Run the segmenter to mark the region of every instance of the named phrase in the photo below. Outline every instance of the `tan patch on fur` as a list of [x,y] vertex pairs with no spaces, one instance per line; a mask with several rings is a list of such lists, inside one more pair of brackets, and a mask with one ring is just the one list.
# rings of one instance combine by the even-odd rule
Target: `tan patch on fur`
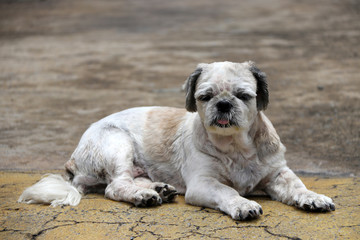
[[76,168],[75,164],[75,160],[72,158],[66,162],[65,165],[65,169],[73,173],[75,172]]
[[279,149],[281,144],[280,139],[276,131],[269,120],[268,120],[264,114],[260,112],[257,117],[256,123],[254,125],[252,131],[253,129],[254,135],[254,141],[256,145],[258,153],[260,156],[264,156],[270,154],[276,153]]
[[77,168],[75,163],[75,159],[72,158],[66,162],[65,165],[65,171],[66,169],[65,176],[68,181],[69,180],[73,178],[76,172]]
[[185,109],[169,108],[162,108],[160,109],[155,109],[149,112],[147,118],[145,127],[144,144],[145,150],[154,160],[159,161],[168,161],[173,153],[173,144],[176,139],[179,127],[187,112]]

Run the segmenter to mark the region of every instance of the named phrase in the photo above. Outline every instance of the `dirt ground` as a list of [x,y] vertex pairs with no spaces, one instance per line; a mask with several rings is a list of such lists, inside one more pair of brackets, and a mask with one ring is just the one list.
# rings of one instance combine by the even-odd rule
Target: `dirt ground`
[[209,1],[202,0],[168,1],[164,0],[74,1],[67,0],[19,1],[0,1],[0,169],[28,170],[33,169],[60,169],[70,156],[82,134],[91,123],[109,114],[131,107],[149,105],[184,106],[184,93],[179,90],[184,81],[200,62],[253,60],[267,74],[270,88],[270,104],[265,113],[272,121],[288,151],[286,157],[291,168],[304,174],[345,175],[360,176],[360,2],[355,0],[321,0],[317,1],[263,0],[240,1],[236,0]]

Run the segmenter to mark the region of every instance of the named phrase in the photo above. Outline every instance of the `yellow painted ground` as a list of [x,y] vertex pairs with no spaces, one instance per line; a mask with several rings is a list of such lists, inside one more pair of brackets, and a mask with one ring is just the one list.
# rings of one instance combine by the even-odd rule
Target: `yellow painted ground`
[[315,239],[360,239],[360,178],[329,178],[331,179],[308,177],[302,178],[309,189],[325,194],[334,199],[336,206],[336,211],[329,213],[308,213],[272,200],[266,197],[250,197],[262,205],[264,213],[259,219],[245,222],[234,221],[228,216],[218,211],[187,205],[182,196],[178,197],[176,203],[168,204],[153,208],[136,208],[131,205],[106,199],[101,195],[91,194],[84,197],[79,205],[75,207],[54,207],[22,204],[15,202],[24,189],[39,180],[42,174],[38,173],[22,173],[0,172],[0,239],[181,239],[185,238],[194,239]]

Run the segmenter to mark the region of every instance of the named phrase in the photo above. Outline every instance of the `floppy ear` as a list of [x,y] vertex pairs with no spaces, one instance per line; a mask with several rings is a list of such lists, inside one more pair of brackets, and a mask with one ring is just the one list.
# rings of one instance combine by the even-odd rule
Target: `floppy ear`
[[252,62],[250,62],[250,70],[255,78],[257,82],[257,89],[256,93],[257,95],[256,99],[257,103],[257,107],[258,111],[264,110],[266,109],[269,102],[269,97],[268,86],[266,78],[266,74],[256,67],[254,63]]
[[196,102],[195,96],[194,96],[196,88],[197,80],[200,75],[203,69],[198,67],[188,78],[186,81],[185,85],[186,97],[186,107],[187,111],[191,112],[195,112],[197,111]]

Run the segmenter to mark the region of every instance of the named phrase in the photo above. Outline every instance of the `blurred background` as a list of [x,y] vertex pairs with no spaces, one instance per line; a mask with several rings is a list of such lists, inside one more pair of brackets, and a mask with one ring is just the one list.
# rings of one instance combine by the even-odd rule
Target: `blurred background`
[[82,134],[90,124],[112,113],[134,106],[161,105],[179,107],[184,107],[184,94],[180,87],[199,62],[229,61],[240,62],[250,60],[255,61],[260,69],[267,72],[270,90],[270,104],[265,113],[273,123],[287,149],[287,158],[289,166],[301,174],[317,174],[333,176],[360,176],[360,2],[356,0],[243,0],[195,0],[120,0],[84,1],[26,0],[20,1],[0,0],[0,170],[28,170],[61,169],[75,148]]

